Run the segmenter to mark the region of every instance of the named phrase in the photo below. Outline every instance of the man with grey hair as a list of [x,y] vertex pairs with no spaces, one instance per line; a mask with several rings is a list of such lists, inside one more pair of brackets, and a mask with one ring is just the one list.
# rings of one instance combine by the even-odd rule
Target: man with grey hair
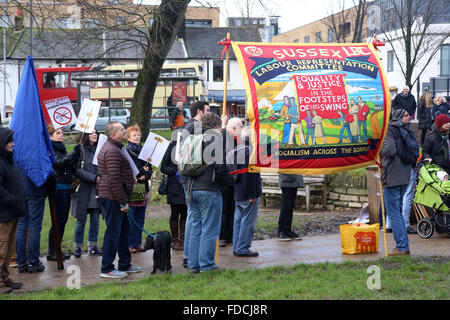
[[171,127],[173,131],[176,128],[185,127],[185,121],[184,121],[187,116],[186,112],[183,108],[183,102],[178,102],[176,105],[177,108],[171,113],[170,117]]
[[[225,247],[232,244],[235,205],[234,196],[234,183],[233,178],[229,177],[227,185],[224,189],[222,195],[222,221],[219,242],[219,247]],[[231,117],[228,121],[226,128],[227,129],[222,131],[225,143],[225,152],[232,152],[237,145],[241,143],[241,131],[243,127],[242,120],[236,117]]]
[[[239,257],[255,257],[259,255],[257,251],[250,250],[253,237],[256,227],[259,203],[259,199],[262,194],[262,187],[260,174],[256,173],[244,172],[236,175],[236,180],[234,188],[234,198],[236,205],[234,216],[233,239],[233,255]],[[250,140],[251,136],[251,127],[244,127],[241,132],[242,144],[238,145],[235,149],[234,159],[235,163],[234,165],[237,170],[248,168],[250,156],[252,151]]]
[[401,109],[405,109],[412,118],[416,110],[416,102],[414,96],[410,94],[410,88],[406,85],[405,85],[401,93],[397,94],[394,100],[392,105],[393,111]]
[[[98,176],[101,178],[98,186],[98,192],[99,202],[105,215],[106,229],[104,237],[102,262],[101,271],[101,277],[110,278],[121,278],[126,277],[129,273],[142,272],[141,268],[131,264],[131,255],[128,247],[129,225],[127,213],[129,209],[128,203],[133,187],[136,182],[131,166],[123,151],[123,142],[125,138],[126,131],[123,125],[119,121],[114,121],[107,124],[105,130],[108,137],[105,143],[98,154]],[[119,254],[118,270],[116,270],[113,263],[117,253]]]

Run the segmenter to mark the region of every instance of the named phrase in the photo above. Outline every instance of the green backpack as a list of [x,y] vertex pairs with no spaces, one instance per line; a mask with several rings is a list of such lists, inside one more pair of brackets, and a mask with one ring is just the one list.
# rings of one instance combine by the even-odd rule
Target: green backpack
[[182,145],[180,150],[179,167],[180,174],[187,177],[196,177],[202,174],[205,169],[207,165],[203,163],[202,154],[202,145],[205,134],[190,134],[185,140]]

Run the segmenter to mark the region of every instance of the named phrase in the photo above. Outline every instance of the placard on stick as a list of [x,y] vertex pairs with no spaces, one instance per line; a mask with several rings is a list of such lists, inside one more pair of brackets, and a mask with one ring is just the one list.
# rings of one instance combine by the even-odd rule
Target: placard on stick
[[144,145],[138,157],[140,159],[148,162],[157,167],[159,166],[166,151],[169,145],[169,141],[160,136],[150,132]]

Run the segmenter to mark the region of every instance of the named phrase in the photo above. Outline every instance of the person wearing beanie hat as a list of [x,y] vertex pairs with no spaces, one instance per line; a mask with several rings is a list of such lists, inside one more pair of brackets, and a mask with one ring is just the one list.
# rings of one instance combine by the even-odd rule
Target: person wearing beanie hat
[[8,293],[15,289],[20,289],[23,285],[23,283],[12,281],[9,276],[8,268],[15,249],[15,244],[16,232],[19,218],[25,215],[26,211],[26,206],[25,189],[19,175],[19,169],[13,161],[13,149],[14,145],[13,138],[13,131],[6,128],[0,128],[0,293]]
[[409,213],[413,195],[414,195],[414,183],[416,175],[415,166],[417,157],[419,156],[419,147],[414,134],[409,127],[410,123],[410,115],[404,108],[393,111],[386,136],[381,151],[381,159],[382,169],[381,180],[383,187],[384,200],[387,216],[385,230],[392,229],[396,246],[390,254],[390,256],[401,255],[409,255],[408,227],[412,230],[409,226]]
[[[436,117],[435,121],[436,127],[439,129],[441,129],[443,125],[450,122],[450,117],[448,115],[444,114],[440,114]],[[447,129],[446,129],[447,131],[449,130]]]
[[435,121],[431,128],[431,132],[427,135],[424,142],[423,147],[422,155],[424,160],[439,166],[448,173],[450,173],[449,146],[450,142],[449,138],[450,122],[450,117],[445,114],[440,114],[436,116]]

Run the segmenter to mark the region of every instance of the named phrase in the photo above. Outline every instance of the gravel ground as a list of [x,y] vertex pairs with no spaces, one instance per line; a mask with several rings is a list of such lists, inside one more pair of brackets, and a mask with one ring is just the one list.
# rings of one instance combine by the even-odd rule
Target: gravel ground
[[[359,217],[359,212],[351,212],[315,211],[308,213],[299,211],[295,211],[293,221],[294,231],[298,232],[302,237],[315,236],[319,236],[339,233],[339,225],[345,224]],[[258,218],[260,222],[272,222],[276,226],[279,215],[279,209],[273,208],[260,208],[259,214]],[[150,204],[147,210],[150,210],[152,217],[165,216],[170,217],[170,205],[164,205]],[[255,233],[254,239],[259,240],[275,238],[277,235],[276,227],[264,229],[265,228],[258,227]]]

